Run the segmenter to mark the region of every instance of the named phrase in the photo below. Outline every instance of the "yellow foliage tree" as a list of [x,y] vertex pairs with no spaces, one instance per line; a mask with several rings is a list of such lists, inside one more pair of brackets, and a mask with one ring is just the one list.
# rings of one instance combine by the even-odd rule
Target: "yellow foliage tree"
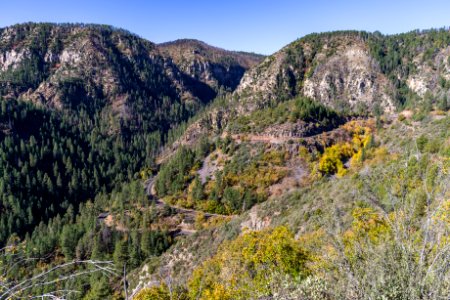
[[319,171],[323,174],[332,175],[330,174],[337,174],[338,178],[346,174],[347,170],[344,165],[344,161],[351,159],[350,162],[353,167],[360,166],[365,159],[367,150],[372,146],[373,137],[372,136],[372,130],[368,127],[362,127],[356,123],[351,123],[346,127],[352,134],[352,143],[339,143],[325,149],[324,153],[319,161]]
[[280,275],[296,278],[305,276],[310,273],[305,263],[310,259],[308,253],[296,242],[292,233],[285,227],[278,227],[274,229],[246,233],[231,242],[223,244],[216,255],[195,270],[189,282],[189,291],[191,299],[248,299],[255,295],[270,295],[270,287],[276,277]]
[[168,286],[165,284],[161,284],[161,285],[143,289],[134,296],[132,300],[170,300],[174,299],[181,300],[188,300],[189,298],[184,290],[176,289],[169,290]]
[[367,207],[363,208],[359,207],[352,211],[353,220],[351,228],[344,233],[343,239],[345,246],[346,254],[351,261],[361,259],[361,251],[368,248],[370,245],[375,246],[384,241],[390,238],[391,231],[386,218],[371,208]]
[[342,176],[346,173],[344,166],[343,161],[351,157],[354,153],[352,148],[350,144],[346,143],[336,144],[330,147],[326,148],[324,153],[319,161],[319,171],[323,173],[328,175],[337,173],[338,175]]
[[141,290],[133,299],[134,300],[166,300],[170,299],[170,295],[168,290],[166,286],[164,285],[159,285],[161,286],[157,286]]

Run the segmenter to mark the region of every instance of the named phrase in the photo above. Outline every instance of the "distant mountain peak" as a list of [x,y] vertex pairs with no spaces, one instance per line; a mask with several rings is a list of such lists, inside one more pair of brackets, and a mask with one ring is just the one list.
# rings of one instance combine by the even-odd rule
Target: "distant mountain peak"
[[237,87],[244,72],[260,63],[264,56],[250,53],[224,50],[220,48],[209,45],[207,43],[193,39],[181,39],[156,45],[163,55],[172,59],[177,66],[184,72],[190,75],[190,76],[216,88],[223,87],[233,90]]

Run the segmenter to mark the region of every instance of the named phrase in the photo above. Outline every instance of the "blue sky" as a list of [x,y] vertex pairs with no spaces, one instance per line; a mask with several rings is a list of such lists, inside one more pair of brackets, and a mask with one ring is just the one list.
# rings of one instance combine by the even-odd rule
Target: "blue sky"
[[379,0],[375,1],[355,0],[342,1],[336,0],[317,0],[313,1],[295,0],[230,0],[226,1],[210,0],[129,0],[125,1],[113,0],[58,0],[2,0],[0,7],[0,27],[30,21],[101,23],[124,28],[157,43],[183,38],[195,38],[225,49],[251,51],[266,54],[271,54],[292,41],[309,33],[337,30],[354,29],[372,31],[378,30],[384,33],[396,33],[419,29],[435,28],[450,25],[450,1],[438,0],[419,1],[415,0]]

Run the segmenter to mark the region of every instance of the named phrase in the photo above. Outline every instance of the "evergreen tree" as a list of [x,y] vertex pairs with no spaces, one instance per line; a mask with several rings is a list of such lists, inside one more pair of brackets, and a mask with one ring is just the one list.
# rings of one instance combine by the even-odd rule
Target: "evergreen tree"
[[204,193],[203,189],[204,190],[203,186],[198,175],[197,175],[194,180],[193,183],[192,192],[191,190],[192,198],[197,201],[202,200],[204,200],[205,196]]
[[125,264],[128,261],[129,257],[128,241],[123,239],[120,239],[115,243],[113,257],[115,263],[117,267],[121,269]]
[[111,286],[105,276],[103,276],[93,275],[91,281],[91,287],[89,291],[85,297],[82,299],[87,300],[109,299],[111,299],[112,291]]
[[63,253],[66,260],[67,261],[74,259],[76,247],[78,243],[78,233],[75,226],[71,225],[65,225],[63,228],[61,235],[60,241],[62,253]]

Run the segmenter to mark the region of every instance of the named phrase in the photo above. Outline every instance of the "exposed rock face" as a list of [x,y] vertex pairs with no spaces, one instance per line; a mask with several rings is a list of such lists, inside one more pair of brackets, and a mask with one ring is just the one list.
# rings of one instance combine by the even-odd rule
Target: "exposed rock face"
[[424,96],[428,92],[436,96],[449,95],[448,89],[440,85],[441,79],[450,80],[450,63],[449,59],[450,55],[450,45],[448,47],[441,49],[434,55],[433,59],[426,62],[424,62],[423,53],[418,54],[413,60],[415,66],[417,71],[409,76],[407,79],[407,83],[408,87],[420,96]]
[[193,78],[202,82],[212,87],[216,90],[221,87],[231,90],[235,89],[239,83],[245,71],[259,63],[264,57],[256,54],[242,52],[228,51],[208,45],[201,41],[185,39],[167,43],[159,44],[158,47],[163,55],[172,59],[179,69]]
[[303,90],[304,95],[310,97],[330,106],[339,109],[341,105],[347,105],[352,109],[358,108],[363,109],[373,109],[374,105],[379,104],[385,111],[391,112],[395,109],[391,98],[387,91],[392,90],[392,86],[385,76],[382,74],[377,62],[372,59],[366,50],[360,46],[356,45],[349,47],[340,53],[338,53],[326,59],[316,67],[311,77],[305,80]]
[[[158,47],[152,43],[123,30],[97,25],[70,25],[36,24],[31,23],[0,29],[0,96],[25,99],[56,109],[71,109],[82,103],[102,110],[102,114],[117,116],[126,119],[141,119],[142,110],[138,108],[143,106],[155,115],[154,122],[165,122],[166,126],[172,126],[171,114],[188,115],[187,111],[194,112],[214,98],[221,86],[232,90],[240,80],[245,70],[259,61],[260,56],[227,51],[209,46],[200,42],[202,51],[193,53],[190,47],[176,47],[176,54],[171,45]],[[178,58],[187,58],[192,59],[182,63]]]
[[[34,100],[41,100],[55,107],[61,107],[59,85],[69,80],[79,80],[86,86],[91,86],[101,92],[112,103],[115,98],[122,99],[127,93],[122,70],[133,66],[134,70],[127,74],[128,80],[140,80],[149,68],[156,69],[157,75],[165,77],[165,73],[179,74],[179,70],[167,70],[175,67],[170,64],[164,66],[164,61],[152,44],[124,31],[116,30],[109,27],[96,26],[70,25],[59,26],[51,24],[25,24],[11,27],[3,30],[0,37],[0,78],[11,83],[16,96],[25,96]],[[35,67],[31,72],[40,74],[40,77],[32,80],[22,76],[30,67]],[[194,100],[197,95],[191,91],[187,91]],[[170,82],[174,87],[178,84]],[[181,80],[175,77],[174,81]],[[21,86],[26,86],[25,91]]]
[[429,92],[428,80],[422,76],[418,74],[411,76],[407,81],[408,87],[419,95],[423,97],[428,90]]
[[[252,68],[245,73],[235,91],[228,107],[228,115],[247,114],[263,107],[272,106],[280,102],[300,95],[307,96],[335,109],[340,110],[346,109],[356,112],[373,113],[378,107],[388,113],[394,112],[395,108],[396,87],[382,70],[378,61],[372,57],[367,40],[358,34],[352,33],[344,33],[326,34],[303,38],[288,45],[276,53],[266,58],[258,65]],[[313,127],[313,124],[306,125],[301,123],[295,124],[286,124],[270,126],[263,135],[272,137],[283,136],[290,136],[295,137],[312,135],[323,129]],[[203,123],[199,121],[188,129],[185,136],[180,140],[196,141],[193,132],[200,133]],[[209,120],[222,110],[214,109],[208,115]],[[229,118],[223,118],[222,127],[226,127],[226,123]]]
[[385,111],[390,112],[394,109],[392,94],[393,86],[381,71],[378,63],[371,57],[367,48],[363,41],[357,37],[342,35],[323,38],[319,37],[316,40],[321,42],[319,46],[312,43],[308,40],[299,40],[287,46],[273,55],[267,58],[258,66],[245,74],[236,92],[242,99],[243,111],[251,111],[268,102],[278,102],[299,95],[308,96],[334,108],[371,109],[376,105],[380,105]]
[[261,230],[271,225],[271,218],[267,217],[262,218],[258,216],[258,207],[253,207],[249,213],[248,212],[248,216],[247,220],[243,221],[241,224],[241,230]]
[[14,70],[24,59],[30,56],[30,53],[25,49],[18,51],[14,50],[4,52],[0,57],[0,70],[4,72],[11,68],[12,69]]
[[223,130],[230,119],[232,117],[231,110],[226,108],[217,108],[208,111],[205,115],[198,120],[193,123],[187,128],[182,136],[169,147],[166,148],[160,156],[157,161],[158,163],[162,163],[168,159],[182,146],[192,147],[195,146],[202,137],[213,136]]
[[242,111],[252,111],[258,108],[258,104],[266,102],[274,97],[274,92],[276,89],[278,77],[282,69],[282,64],[286,56],[284,52],[280,51],[271,56],[265,58],[261,64],[250,70],[244,75],[235,93],[241,97],[249,99],[250,100],[243,103]]

